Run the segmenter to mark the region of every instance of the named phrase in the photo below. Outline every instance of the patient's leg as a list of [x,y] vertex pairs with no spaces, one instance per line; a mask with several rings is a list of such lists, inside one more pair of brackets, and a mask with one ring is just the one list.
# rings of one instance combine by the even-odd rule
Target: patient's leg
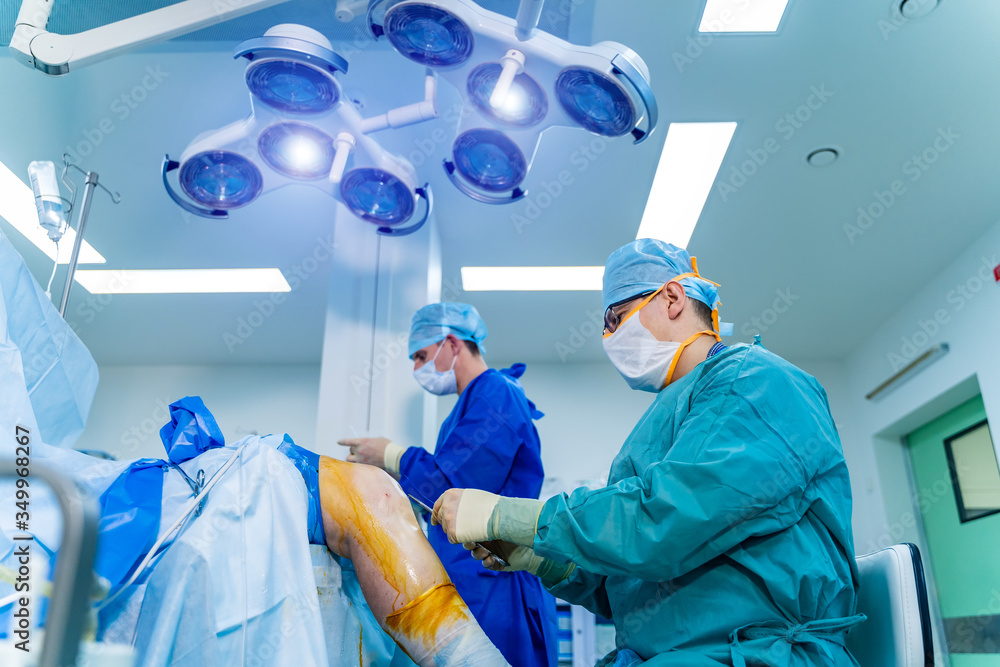
[[407,498],[395,481],[381,469],[320,456],[319,484],[327,546],[335,553],[352,560],[364,595],[376,618],[393,639],[421,666],[457,664],[506,665],[500,653],[489,641],[456,591],[436,554],[419,528]]

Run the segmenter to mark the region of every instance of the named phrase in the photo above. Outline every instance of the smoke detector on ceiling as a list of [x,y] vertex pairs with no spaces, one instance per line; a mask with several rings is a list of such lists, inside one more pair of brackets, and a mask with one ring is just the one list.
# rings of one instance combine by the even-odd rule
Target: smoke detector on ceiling
[[838,159],[839,155],[839,151],[833,148],[827,147],[815,150],[808,154],[806,159],[809,165],[816,167],[824,167],[830,165]]
[[908,20],[925,16],[938,7],[940,0],[894,0],[894,7],[897,14]]

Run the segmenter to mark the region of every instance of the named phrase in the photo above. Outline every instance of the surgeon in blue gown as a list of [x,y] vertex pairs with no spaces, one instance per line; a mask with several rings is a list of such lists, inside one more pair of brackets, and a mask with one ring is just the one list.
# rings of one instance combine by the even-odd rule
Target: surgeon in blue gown
[[[614,460],[606,489],[581,489],[545,501],[500,497],[478,490],[450,490],[435,504],[432,521],[443,526],[451,541],[504,540],[492,546],[516,569],[536,573],[552,593],[614,620],[617,648],[600,664],[704,667],[846,667],[858,665],[845,646],[846,633],[865,618],[856,614],[857,573],[851,529],[851,494],[847,468],[824,390],[814,378],[755,343],[725,347],[719,340],[717,285],[701,278],[695,260],[684,250],[656,240],[640,239],[611,254],[604,275],[605,350],[631,388],[653,392],[655,397]],[[485,550],[468,545],[488,569],[501,567]]]
[[[482,343],[488,331],[473,305],[445,302],[422,307],[412,318],[408,347],[416,380],[428,391],[436,395],[459,394],[459,399],[440,429],[433,455],[421,447],[406,447],[383,438],[355,438],[338,441],[352,450],[346,460],[379,466],[398,477],[403,490],[430,506],[449,488],[474,488],[502,496],[538,498],[544,478],[539,439],[533,420],[543,416],[526,397],[518,379],[526,369],[522,363],[502,370],[489,369],[482,356]],[[428,537],[459,592],[491,641],[514,667],[555,667],[557,660],[555,597],[544,590],[539,579],[526,572],[498,572],[484,569],[463,546],[451,543],[440,527],[431,526]]]

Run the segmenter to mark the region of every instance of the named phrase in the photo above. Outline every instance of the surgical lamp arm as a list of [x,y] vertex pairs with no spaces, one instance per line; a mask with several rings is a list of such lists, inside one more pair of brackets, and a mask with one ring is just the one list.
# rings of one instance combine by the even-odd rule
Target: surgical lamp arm
[[365,135],[389,128],[400,128],[433,119],[438,117],[437,98],[437,81],[432,71],[428,68],[425,80],[425,97],[424,101],[391,110],[388,113],[362,120],[361,129]]
[[515,35],[519,41],[527,41],[532,37],[539,22],[544,2],[544,0],[521,0],[516,18],[517,25],[515,31]]
[[23,64],[53,76],[66,74],[69,70],[106,59],[125,51],[151,43],[165,40],[288,1],[284,0],[233,0],[223,3],[213,0],[187,0],[133,17],[71,35],[59,35],[45,31],[52,9],[54,0],[23,0],[17,19],[10,46],[11,55]]

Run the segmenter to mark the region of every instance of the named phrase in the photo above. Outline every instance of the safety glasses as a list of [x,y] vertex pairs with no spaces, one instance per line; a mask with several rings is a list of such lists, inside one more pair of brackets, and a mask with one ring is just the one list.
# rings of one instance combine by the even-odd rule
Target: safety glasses
[[604,327],[607,334],[612,334],[626,317],[631,312],[636,309],[626,307],[639,299],[643,299],[658,292],[660,290],[650,290],[612,305],[606,310],[604,318]]

